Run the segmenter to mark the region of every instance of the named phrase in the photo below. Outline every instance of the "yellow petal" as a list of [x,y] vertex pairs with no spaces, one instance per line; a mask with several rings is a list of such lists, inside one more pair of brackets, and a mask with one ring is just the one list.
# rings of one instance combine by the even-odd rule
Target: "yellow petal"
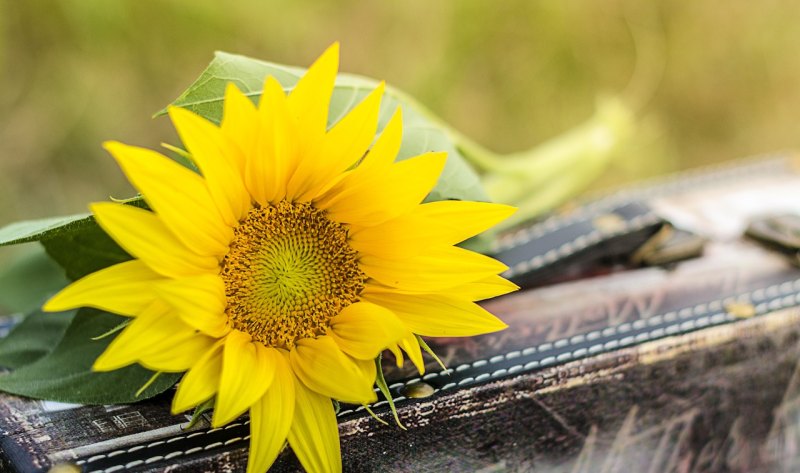
[[232,83],[228,83],[225,92],[223,115],[221,126],[222,133],[228,137],[237,149],[231,154],[242,177],[245,167],[245,156],[250,155],[253,151],[259,128],[259,119],[254,103],[246,96]]
[[484,279],[448,289],[448,294],[452,296],[474,301],[481,301],[513,292],[520,288],[516,284],[498,275],[494,275]]
[[155,344],[152,350],[142,352],[137,360],[139,364],[153,371],[166,372],[183,372],[194,366],[198,359],[213,346],[218,339],[198,333],[185,333],[181,336],[174,334],[171,340],[167,340],[156,348]]
[[301,381],[295,381],[295,402],[294,418],[288,436],[288,442],[305,470],[309,473],[339,473],[342,469],[337,420],[331,399],[306,388]]
[[153,288],[156,283],[164,279],[139,260],[133,260],[112,266],[91,274],[69,285],[48,301],[43,307],[44,311],[53,312],[82,307],[91,307],[122,315],[132,316],[141,312],[152,303],[156,295]]
[[210,349],[200,356],[182,379],[173,398],[171,411],[174,415],[187,410],[211,398],[218,390],[222,368],[222,347],[225,340],[218,340]]
[[261,123],[253,154],[246,155],[245,183],[254,200],[263,205],[267,203],[283,199],[286,194],[286,184],[295,165],[298,141],[294,127],[294,120],[290,115],[282,87],[274,77],[270,76],[266,80],[259,108],[259,119]]
[[259,473],[267,471],[282,450],[294,418],[295,401],[295,379],[291,371],[288,360],[284,354],[275,359],[275,379],[262,397],[251,406],[250,411],[251,426],[250,453],[247,469],[247,473]]
[[374,376],[370,379],[359,361],[352,358],[344,353],[330,336],[323,336],[315,339],[302,339],[297,342],[297,346],[290,353],[291,366],[295,374],[311,389],[330,397],[346,402],[361,404],[373,402],[378,398],[372,388],[375,380]]
[[225,223],[216,206],[202,177],[154,151],[125,145],[117,142],[107,142],[103,145],[114,157],[130,181],[144,196],[149,205],[161,218],[163,222],[184,245],[200,255],[222,256],[226,252],[233,233],[232,228]]
[[362,163],[361,162],[354,172],[358,174],[358,179],[367,179],[374,176],[376,172],[379,173],[384,172],[394,161],[400,149],[402,141],[402,112],[399,106],[367,154]]
[[209,192],[226,224],[233,227],[243,218],[250,206],[250,198],[243,184],[241,171],[238,167],[238,151],[217,126],[186,109],[169,106],[168,111],[171,119],[182,141],[191,155],[193,160],[204,176]]
[[281,356],[276,349],[264,347],[261,343],[251,341],[250,335],[234,330],[227,335],[223,350],[223,363],[220,384],[211,424],[216,427],[226,424],[243,413],[260,398],[273,382],[277,358]]
[[94,203],[91,208],[99,225],[124,249],[158,273],[168,277],[179,277],[211,271],[218,272],[219,266],[217,259],[211,256],[199,256],[186,247],[174,236],[154,213],[131,206],[108,202]]
[[340,222],[357,224],[361,226],[375,225],[409,212],[423,200],[435,185],[445,165],[446,157],[445,153],[429,153],[393,164],[384,172],[369,180],[357,180],[358,175],[354,172],[335,186],[316,202],[316,207],[328,211],[331,219]]
[[471,336],[494,332],[505,329],[507,325],[478,305],[470,301],[456,298],[448,295],[432,294],[420,294],[414,295],[383,293],[377,293],[365,291],[361,296],[366,300],[391,310],[414,333],[425,336],[446,337],[452,337]]
[[354,358],[362,360],[374,360],[379,353],[402,338],[405,332],[405,327],[391,311],[383,307],[366,302],[357,302],[347,307],[338,315],[332,319],[330,335],[340,348],[346,353]]
[[401,145],[402,137],[402,114],[399,106],[371,149],[355,169],[347,171],[330,181],[328,185],[323,187],[320,193],[322,199],[338,194],[352,186],[362,182],[371,182],[383,176],[390,168],[396,157]]
[[424,254],[400,260],[387,259],[366,255],[362,256],[360,264],[361,268],[367,275],[388,286],[406,290],[426,292],[435,292],[483,279],[503,271],[508,268],[503,264],[489,257],[457,247],[445,247],[429,251]]
[[291,113],[299,121],[301,135],[311,139],[322,136],[327,128],[329,106],[339,64],[339,45],[337,41],[331,45],[312,65],[298,82],[290,94],[288,102]]
[[405,258],[416,255],[436,245],[454,245],[491,227],[511,215],[516,209],[510,206],[479,202],[449,201],[439,201],[419,205],[410,213],[371,227],[362,228],[354,232],[351,239],[353,247],[361,253],[388,258]]
[[[519,286],[499,275],[493,275],[486,278],[456,286],[447,289],[447,295],[460,299],[472,301],[480,301],[500,296],[518,290]],[[403,290],[383,285],[375,281],[370,281],[366,285],[364,293],[414,294],[424,293],[424,291],[417,291]]]
[[398,345],[406,352],[409,358],[421,375],[425,373],[425,365],[420,345],[414,334],[410,332],[408,332],[405,338],[402,339]]
[[[366,360],[354,359],[357,368],[360,370],[362,379],[372,380],[373,386],[377,375],[375,360],[374,359]],[[369,402],[374,402],[377,400],[377,396],[373,396]]]
[[375,137],[381,100],[385,87],[383,82],[336,124],[325,136],[314,156],[306,155],[299,163],[289,183],[287,197],[293,200],[306,201],[314,199],[326,188],[330,187],[337,177],[360,160],[364,155]]
[[[108,371],[118,369],[138,361],[149,353],[154,353],[181,343],[193,337],[197,337],[195,330],[183,323],[180,319],[170,312],[170,308],[159,301],[155,301],[138,316],[111,342],[107,348],[95,361],[93,369],[97,371]],[[181,371],[187,367],[179,367],[168,371]]]
[[198,276],[166,281],[157,287],[156,291],[165,302],[172,306],[179,317],[187,324],[213,337],[220,337],[224,335],[230,330],[229,319],[225,313],[226,299],[224,284],[218,275],[206,274]]
[[389,351],[390,350],[394,356],[396,361],[396,365],[398,368],[402,368],[404,361],[402,351],[399,346],[396,344],[388,347]]

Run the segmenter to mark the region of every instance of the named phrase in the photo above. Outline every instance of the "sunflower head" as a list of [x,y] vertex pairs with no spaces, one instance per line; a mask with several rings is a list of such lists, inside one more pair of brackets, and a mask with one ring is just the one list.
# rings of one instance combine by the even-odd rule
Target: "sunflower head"
[[155,371],[186,372],[173,399],[173,412],[182,412],[215,397],[214,426],[223,425],[249,410],[252,430],[249,471],[266,471],[287,441],[308,471],[339,471],[341,467],[336,419],[331,399],[363,404],[375,401],[375,358],[385,349],[392,350],[401,365],[404,352],[422,372],[424,368],[417,336],[469,336],[503,329],[505,325],[473,302],[511,291],[516,287],[497,275],[506,268],[490,258],[453,246],[509,216],[512,208],[488,203],[450,201],[422,203],[437,181],[447,156],[431,152],[395,163],[402,136],[402,115],[398,109],[376,138],[383,85],[379,86],[329,129],[328,110],[338,66],[338,45],[333,45],[316,61],[288,95],[274,78],[267,77],[257,106],[232,84],[226,88],[222,123],[218,126],[184,109],[170,108],[169,114],[198,171],[194,172],[153,151],[112,142],[105,145],[149,206],[150,211],[115,203],[96,203],[91,208],[98,224],[134,258],[75,281],[49,301],[44,309],[54,311],[90,306],[133,318],[95,363],[95,370],[113,370],[136,362]]
[[220,274],[225,286],[227,305],[225,311],[233,328],[250,334],[253,339],[265,345],[291,350],[298,340],[323,336],[328,332],[332,319],[346,307],[358,301],[359,295],[364,288],[367,277],[358,265],[358,252],[349,245],[348,226],[326,218],[324,211],[317,209],[309,203],[296,203],[282,201],[272,205],[254,206],[235,230],[229,251],[222,260]]

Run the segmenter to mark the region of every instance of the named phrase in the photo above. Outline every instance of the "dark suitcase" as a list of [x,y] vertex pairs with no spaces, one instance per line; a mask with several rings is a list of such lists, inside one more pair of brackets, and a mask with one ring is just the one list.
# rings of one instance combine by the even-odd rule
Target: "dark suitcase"
[[[385,399],[371,407],[388,425],[380,424],[361,407],[343,406],[339,413],[344,471],[362,472],[478,471],[483,472],[800,472],[800,341],[800,272],[793,240],[793,218],[770,218],[769,214],[800,213],[800,181],[794,157],[780,156],[687,173],[616,192],[506,234],[495,245],[496,256],[511,267],[506,275],[524,287],[520,292],[484,303],[486,307],[510,325],[506,331],[474,338],[429,340],[429,344],[449,368],[445,371],[430,359],[424,377],[384,364],[404,430],[395,425]],[[209,429],[207,419],[187,431],[188,417],[169,415],[170,393],[130,406],[76,406],[29,400],[6,395],[0,397],[0,458],[5,471],[46,471],[54,465],[91,472],[244,471],[247,459],[248,422],[245,417],[221,429]],[[298,471],[300,465],[287,449],[270,471]]]

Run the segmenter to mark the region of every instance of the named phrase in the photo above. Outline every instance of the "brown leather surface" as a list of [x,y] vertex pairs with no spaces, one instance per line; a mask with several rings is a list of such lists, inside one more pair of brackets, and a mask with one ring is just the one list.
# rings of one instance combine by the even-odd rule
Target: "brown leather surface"
[[[794,308],[756,319],[653,342],[553,368],[434,397],[402,407],[399,412],[409,431],[380,426],[367,417],[341,424],[346,471],[429,471],[652,472],[793,471],[800,462],[800,371],[799,367],[800,312]],[[296,465],[287,458],[274,471],[293,471]]]
[[[800,418],[799,309],[788,309],[755,319],[665,339],[464,390],[444,391],[428,399],[407,403],[399,411],[407,431],[380,425],[368,416],[351,419],[340,424],[345,471],[377,471],[398,472],[447,471],[580,473],[599,472],[793,472],[798,464]],[[241,447],[213,457],[199,455],[187,457],[169,471],[217,471],[223,465],[241,468],[247,451]],[[272,470],[278,472],[298,471],[298,465],[288,450]],[[156,467],[138,467],[131,471],[162,471]]]

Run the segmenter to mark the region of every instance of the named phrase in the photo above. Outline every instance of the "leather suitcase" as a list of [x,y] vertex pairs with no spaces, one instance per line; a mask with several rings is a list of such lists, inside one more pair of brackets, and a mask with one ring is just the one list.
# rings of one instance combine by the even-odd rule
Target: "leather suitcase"
[[[800,279],[792,218],[778,214],[800,214],[800,177],[794,156],[776,156],[685,173],[607,194],[502,235],[492,252],[510,268],[506,275],[522,286],[522,291],[486,302],[485,306],[509,324],[506,331],[474,338],[428,340],[448,369],[429,359],[425,376],[384,363],[403,429],[396,426],[385,399],[371,408],[388,426],[377,422],[361,407],[343,405],[339,413],[344,471],[367,472],[473,471],[482,472],[800,472]],[[52,467],[91,472],[157,472],[244,471],[248,452],[248,421],[245,417],[221,429],[210,429],[207,418],[188,430],[188,416],[169,415],[171,392],[131,406],[74,406],[0,395],[0,465],[9,472],[47,471]],[[270,471],[289,472],[301,469],[288,449]]]

